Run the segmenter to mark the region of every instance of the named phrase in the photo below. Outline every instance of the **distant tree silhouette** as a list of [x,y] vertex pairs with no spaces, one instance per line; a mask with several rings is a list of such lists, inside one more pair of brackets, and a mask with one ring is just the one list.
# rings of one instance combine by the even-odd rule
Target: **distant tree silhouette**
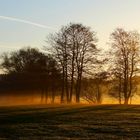
[[52,99],[54,102],[55,96],[55,91],[60,87],[61,79],[61,75],[56,61],[49,55],[46,56],[46,55],[41,52],[37,49],[33,48],[24,48],[17,51],[13,52],[10,54],[4,54],[2,58],[4,58],[2,60],[1,67],[6,71],[7,75],[7,81],[12,84],[11,85],[12,89],[14,86],[16,91],[19,88],[23,90],[31,89],[38,90],[42,90],[42,101],[45,97],[47,101],[48,93],[49,92],[51,92]]
[[104,86],[108,86],[108,80],[107,82],[108,74],[107,72],[99,72],[97,73],[96,73],[94,77],[89,79],[86,79],[88,78],[82,80],[82,99],[90,103],[99,104],[103,103],[102,102],[104,91],[105,93]]
[[26,48],[22,49],[18,50],[20,51],[16,51],[9,54],[11,55],[5,54],[3,56],[3,61],[1,65],[7,73],[29,73],[33,72],[34,73],[46,71],[46,56],[37,49],[31,48]]

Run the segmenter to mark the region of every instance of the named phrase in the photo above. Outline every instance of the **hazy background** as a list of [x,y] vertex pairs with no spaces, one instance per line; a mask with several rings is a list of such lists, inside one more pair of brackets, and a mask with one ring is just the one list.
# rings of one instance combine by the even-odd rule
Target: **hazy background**
[[[109,35],[116,27],[120,27],[131,30],[136,30],[140,31],[140,19],[138,16],[140,12],[140,0],[0,0],[0,55],[4,52],[16,50],[21,48],[25,46],[29,46],[36,47],[42,49],[44,45],[47,46],[47,44],[45,41],[47,36],[51,33],[58,31],[62,25],[66,25],[71,22],[76,23],[82,23],[83,25],[90,26],[93,30],[97,32],[97,36],[99,40],[98,47],[101,47],[105,49],[109,48]],[[37,26],[27,23],[28,21],[37,24],[49,27],[50,28],[45,28]],[[1,97],[1,104],[5,102],[8,98],[6,97]],[[40,97],[36,97],[35,102],[40,102]],[[9,95],[9,100],[13,101],[12,97],[15,97]],[[108,98],[104,103],[108,102]],[[134,101],[137,103],[139,99]],[[26,23],[21,23],[25,20]],[[16,20],[12,20],[13,17]],[[112,100],[111,103],[115,103]],[[0,69],[0,73],[2,72]],[[23,96],[21,99],[23,100]],[[17,21],[19,20],[22,22]]]

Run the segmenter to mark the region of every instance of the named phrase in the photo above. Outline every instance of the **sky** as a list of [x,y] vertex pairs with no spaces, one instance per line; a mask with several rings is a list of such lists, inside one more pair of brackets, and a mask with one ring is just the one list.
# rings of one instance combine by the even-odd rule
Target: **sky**
[[81,23],[86,26],[90,26],[93,31],[97,32],[98,42],[98,46],[104,48],[108,48],[109,37],[111,32],[118,27],[122,27],[128,30],[136,30],[140,31],[140,17],[139,19],[140,11],[140,0],[0,0],[0,53],[16,50],[28,46],[42,48],[48,44],[45,41],[47,36],[51,33],[55,33],[60,29],[62,25],[66,25],[71,22],[76,23]]

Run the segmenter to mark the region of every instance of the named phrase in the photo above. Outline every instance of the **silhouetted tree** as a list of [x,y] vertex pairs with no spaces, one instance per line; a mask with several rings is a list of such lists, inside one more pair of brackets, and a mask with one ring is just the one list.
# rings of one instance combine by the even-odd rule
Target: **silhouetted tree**
[[90,28],[86,27],[81,24],[73,24],[72,27],[75,31],[75,47],[76,53],[75,57],[76,69],[76,102],[78,103],[80,102],[81,88],[82,79],[84,70],[87,68],[85,67],[90,67],[90,64],[94,62],[95,56],[96,52],[97,54],[97,49],[95,44],[96,42],[97,41],[95,32],[90,31]]
[[54,55],[56,59],[57,59],[61,67],[61,69],[63,77],[62,91],[61,98],[61,102],[65,101],[64,100],[64,93],[66,93],[67,102],[71,102],[74,91],[74,87],[75,87],[76,101],[78,103],[80,102],[81,84],[83,73],[83,72],[86,67],[90,67],[90,63],[95,59],[95,55],[97,51],[96,45],[95,44],[97,40],[95,36],[95,32],[90,31],[90,28],[86,27],[81,24],[70,24],[67,26],[62,27],[60,31],[54,35],[51,35],[50,40],[49,40],[53,49]]
[[67,102],[69,99],[69,93],[68,84],[69,86],[68,77],[68,63],[69,55],[67,41],[68,43],[68,38],[66,33],[67,27],[62,27],[60,31],[59,32],[55,34],[50,36],[49,40],[49,44],[50,42],[52,49],[51,47],[51,52],[54,56],[55,58],[58,62],[61,68],[62,76],[62,86],[61,99],[61,103],[64,103],[65,93],[66,93]]
[[117,87],[114,88],[118,90],[118,96],[121,103],[122,94],[123,94],[124,104],[128,104],[131,96],[132,95],[135,88],[134,83],[135,78],[138,68],[139,57],[140,49],[139,51],[140,43],[140,38],[138,33],[134,31],[125,31],[124,29],[118,28],[111,34],[112,42],[112,51],[111,56],[113,53],[114,57],[114,66],[113,70],[114,72],[114,78],[119,79],[114,81],[117,81]]

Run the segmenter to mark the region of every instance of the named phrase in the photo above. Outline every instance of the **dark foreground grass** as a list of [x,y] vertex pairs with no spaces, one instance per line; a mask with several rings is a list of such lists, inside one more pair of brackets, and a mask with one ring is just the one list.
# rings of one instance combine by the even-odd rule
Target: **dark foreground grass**
[[53,106],[50,105],[46,106],[27,106],[5,107],[0,107],[0,140],[10,139],[11,140],[47,140],[64,139],[68,140],[73,139],[75,140],[80,139],[94,139],[107,140],[111,139],[122,140],[131,140],[135,139],[140,140],[140,106],[130,106],[108,105],[95,106],[79,105],[65,105],[67,106],[61,105],[57,105]]

